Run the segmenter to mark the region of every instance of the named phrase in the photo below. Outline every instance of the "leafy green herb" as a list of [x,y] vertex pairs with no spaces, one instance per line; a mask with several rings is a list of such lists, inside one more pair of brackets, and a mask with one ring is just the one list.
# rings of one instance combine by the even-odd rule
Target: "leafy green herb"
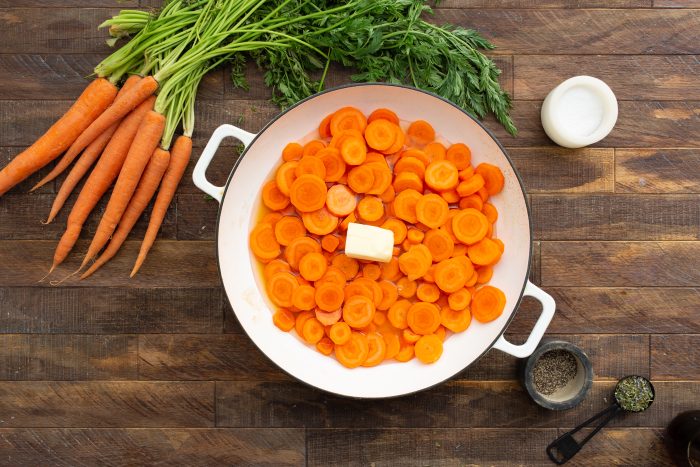
[[621,408],[627,411],[639,412],[645,410],[650,406],[654,399],[654,392],[650,383],[647,379],[637,376],[629,376],[620,380],[616,386],[614,396]]

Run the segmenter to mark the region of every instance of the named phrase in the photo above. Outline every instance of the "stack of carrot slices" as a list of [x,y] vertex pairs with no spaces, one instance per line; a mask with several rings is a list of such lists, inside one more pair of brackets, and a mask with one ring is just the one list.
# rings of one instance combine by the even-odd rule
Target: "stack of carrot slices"
[[[396,114],[388,109],[377,109],[367,117],[357,108],[344,107],[323,119],[318,128],[319,138],[302,145],[291,141],[282,152],[282,161],[273,178],[261,188],[265,212],[250,234],[250,249],[263,265],[268,296],[277,309],[273,316],[274,324],[283,331],[293,331],[324,355],[334,355],[341,364],[349,368],[374,366],[389,359],[405,362],[415,358],[430,364],[440,359],[446,334],[466,331],[472,318],[485,323],[500,317],[505,305],[505,293],[487,284],[504,250],[504,243],[493,235],[498,212],[488,199],[503,190],[504,178],[500,168],[484,162],[473,168],[469,147],[459,142],[448,147],[437,141],[434,128],[426,121],[413,121],[404,132]],[[386,263],[356,260],[343,254],[347,227],[352,221],[393,230],[395,246],[392,259]]]

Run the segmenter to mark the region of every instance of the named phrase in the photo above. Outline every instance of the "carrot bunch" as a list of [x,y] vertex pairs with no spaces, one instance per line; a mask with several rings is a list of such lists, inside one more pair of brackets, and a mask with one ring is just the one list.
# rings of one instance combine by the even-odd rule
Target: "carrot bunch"
[[[406,127],[390,109],[377,109],[367,117],[357,108],[345,107],[324,118],[318,128],[318,138],[305,143],[291,142],[282,149],[281,162],[273,177],[262,188],[263,215],[250,234],[250,249],[262,264],[268,298],[276,308],[272,320],[280,330],[294,332],[324,355],[332,355],[347,368],[375,366],[388,359],[404,362],[417,358],[425,364],[439,360],[446,336],[467,330],[473,318],[485,324],[499,317],[505,306],[505,294],[488,283],[505,247],[493,232],[499,213],[488,200],[504,188],[504,177],[498,167],[485,163],[472,167],[470,148],[461,142],[447,146],[438,140],[434,128],[426,121],[413,121]],[[392,230],[394,237],[393,257],[386,263],[357,260],[344,255],[345,232],[352,221]]]

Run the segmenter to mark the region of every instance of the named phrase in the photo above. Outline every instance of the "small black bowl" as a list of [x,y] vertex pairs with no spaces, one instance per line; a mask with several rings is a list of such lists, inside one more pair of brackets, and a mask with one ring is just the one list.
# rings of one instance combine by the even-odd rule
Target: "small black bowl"
[[[578,347],[568,342],[557,340],[551,340],[543,343],[525,360],[520,361],[520,374],[522,383],[531,397],[538,405],[551,410],[565,410],[575,407],[582,401],[592,385],[593,377],[593,370],[588,356]],[[533,379],[533,371],[536,363],[543,354],[553,350],[563,350],[573,355],[577,362],[577,373],[573,380],[564,387],[549,395],[544,395],[537,391]]]

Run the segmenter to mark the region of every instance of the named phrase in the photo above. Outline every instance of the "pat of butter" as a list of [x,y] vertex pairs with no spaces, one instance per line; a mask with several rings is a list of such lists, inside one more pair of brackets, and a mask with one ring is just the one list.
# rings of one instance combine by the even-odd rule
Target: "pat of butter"
[[394,241],[393,231],[378,227],[355,223],[349,223],[347,233],[345,247],[345,254],[349,257],[359,259],[383,262],[389,262],[392,256]]

